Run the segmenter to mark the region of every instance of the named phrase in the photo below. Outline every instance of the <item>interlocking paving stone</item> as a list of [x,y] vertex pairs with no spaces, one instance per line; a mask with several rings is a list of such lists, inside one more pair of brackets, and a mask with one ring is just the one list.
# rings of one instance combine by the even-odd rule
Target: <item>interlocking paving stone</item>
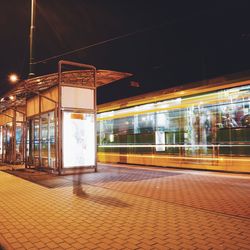
[[[73,194],[72,180],[76,179],[70,176],[54,177],[50,178],[45,174],[41,179],[37,178],[38,182],[31,176],[31,181],[25,180],[28,176],[19,178],[4,172],[0,172],[0,233],[6,244],[14,249],[249,249],[250,241],[249,236],[250,226],[249,209],[250,205],[249,194],[250,185],[248,176],[212,174],[199,172],[162,170],[151,170],[116,167],[101,166],[98,173],[89,173],[82,176],[82,184],[85,194]],[[52,178],[57,179],[53,186]],[[43,185],[43,178],[47,182]]]

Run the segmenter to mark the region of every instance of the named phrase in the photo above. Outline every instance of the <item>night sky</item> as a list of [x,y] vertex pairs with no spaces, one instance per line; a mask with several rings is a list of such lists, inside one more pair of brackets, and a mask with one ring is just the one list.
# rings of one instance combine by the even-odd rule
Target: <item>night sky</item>
[[[35,65],[35,74],[39,75],[56,72],[57,68],[57,62],[62,59],[95,65],[99,69],[106,69],[133,73],[133,77],[109,85],[98,90],[98,103],[101,103],[147,92],[184,84],[190,82],[242,71],[250,70],[250,1],[198,1],[194,4],[190,1],[175,1],[103,0],[37,0],[35,43],[35,61],[37,62],[50,57],[82,48],[102,42],[104,43],[44,62]],[[12,87],[7,81],[8,74],[15,71],[22,79],[26,79],[28,74],[30,12],[30,0],[0,0],[1,48],[0,77],[0,89],[1,95]],[[138,82],[140,87],[132,87],[130,82]]]

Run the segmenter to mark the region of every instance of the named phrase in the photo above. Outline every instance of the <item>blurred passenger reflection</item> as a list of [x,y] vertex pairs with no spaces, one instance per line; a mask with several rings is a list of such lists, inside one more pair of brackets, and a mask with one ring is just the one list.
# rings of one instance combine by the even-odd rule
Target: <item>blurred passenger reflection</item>
[[79,196],[85,196],[87,195],[85,191],[83,190],[82,183],[82,174],[81,169],[74,169],[73,176],[73,194],[75,194]]

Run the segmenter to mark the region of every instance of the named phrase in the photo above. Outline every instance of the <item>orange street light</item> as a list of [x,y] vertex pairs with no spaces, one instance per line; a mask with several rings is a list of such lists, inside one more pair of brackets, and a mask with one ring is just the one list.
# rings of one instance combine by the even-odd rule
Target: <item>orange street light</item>
[[18,75],[13,73],[11,74],[10,74],[8,78],[11,84],[12,83],[16,83],[19,79]]

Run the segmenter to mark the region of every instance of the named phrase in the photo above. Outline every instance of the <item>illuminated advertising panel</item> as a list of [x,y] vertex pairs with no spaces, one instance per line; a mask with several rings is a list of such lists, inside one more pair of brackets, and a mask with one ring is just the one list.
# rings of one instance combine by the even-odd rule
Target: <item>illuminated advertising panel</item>
[[63,111],[63,158],[64,168],[74,167],[91,166],[95,165],[95,157],[96,153],[95,142],[95,128],[94,130],[95,123],[94,118],[94,114],[84,113],[76,113]]

